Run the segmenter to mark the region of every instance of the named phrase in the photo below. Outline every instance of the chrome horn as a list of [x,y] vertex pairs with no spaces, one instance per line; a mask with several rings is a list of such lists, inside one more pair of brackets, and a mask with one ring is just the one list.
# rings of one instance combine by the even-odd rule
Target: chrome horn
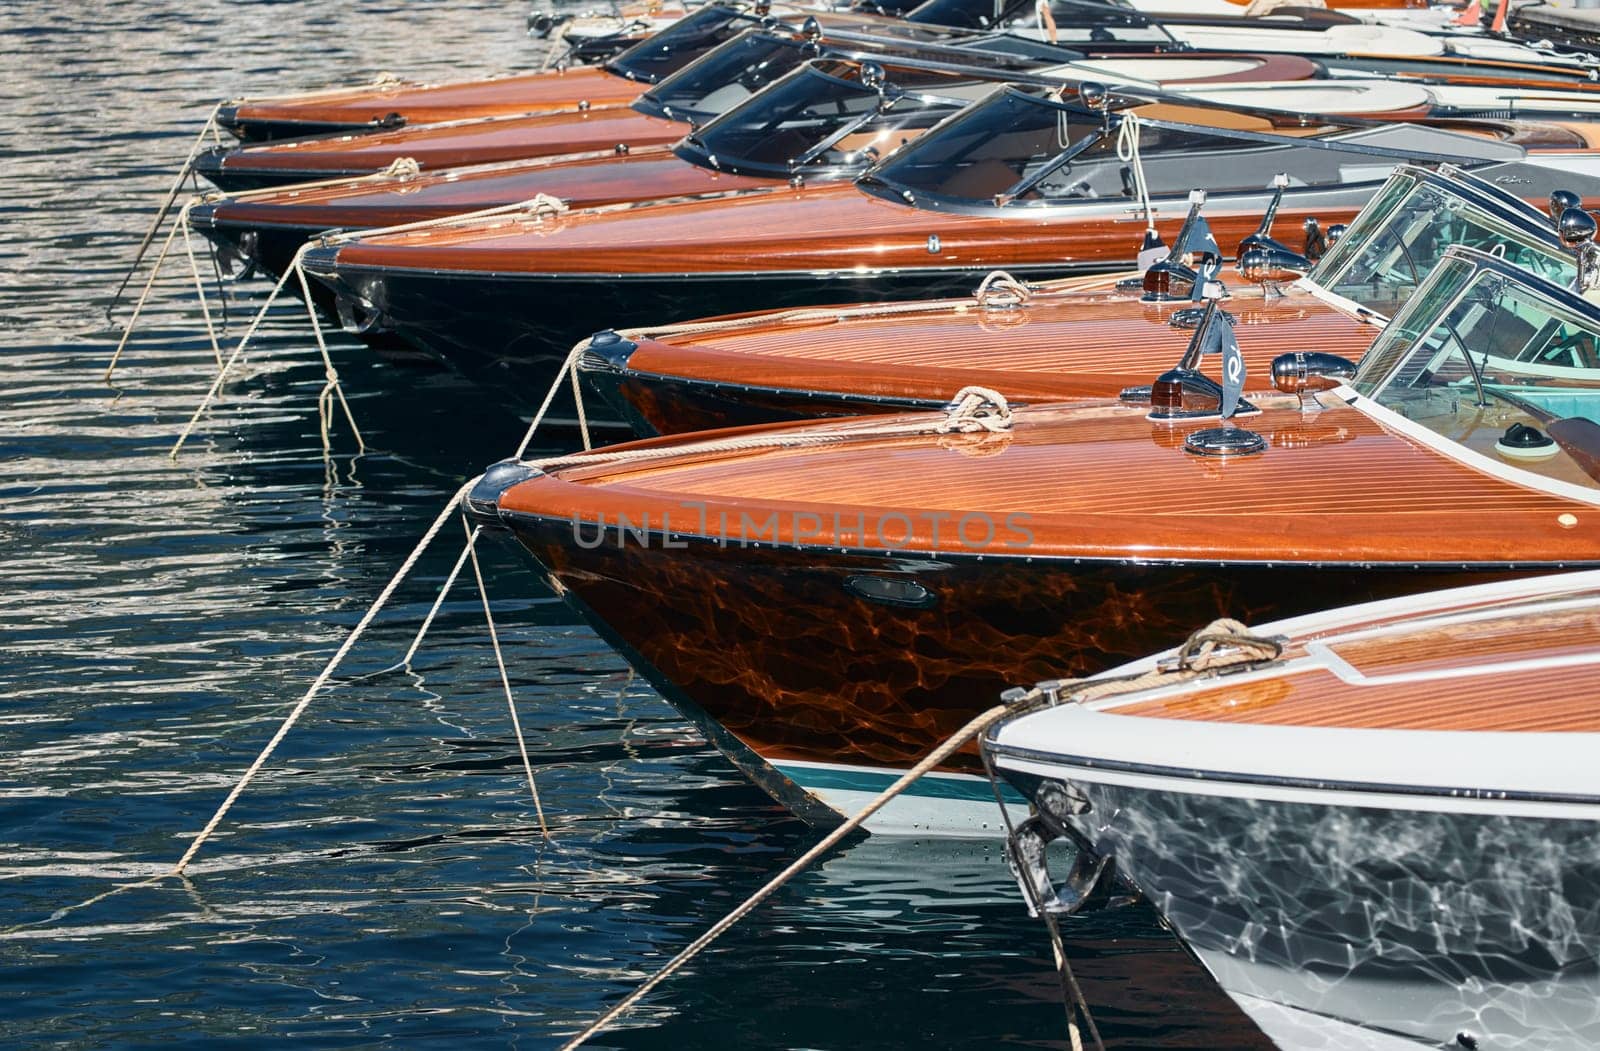
[[1275,388],[1284,393],[1300,394],[1331,389],[1346,383],[1354,377],[1357,367],[1355,363],[1343,357],[1323,352],[1291,352],[1275,356],[1271,366],[1272,381]]
[[1593,215],[1580,207],[1569,207],[1562,212],[1557,222],[1557,232],[1562,244],[1575,253],[1577,264],[1577,273],[1571,289],[1580,294],[1586,294],[1600,287],[1600,247],[1595,244],[1597,224]]
[[1273,180],[1274,194],[1257,229],[1240,241],[1236,257],[1236,269],[1244,279],[1263,286],[1265,295],[1269,298],[1273,295],[1272,285],[1278,282],[1299,279],[1311,269],[1311,261],[1271,236],[1271,229],[1289,181],[1287,173],[1279,173]]
[[1567,210],[1581,208],[1582,204],[1582,197],[1573,191],[1557,189],[1550,194],[1548,200],[1548,212],[1552,221],[1559,223],[1562,216]]
[[1237,265],[1238,272],[1248,281],[1265,286],[1282,282],[1297,280],[1310,271],[1310,264],[1306,257],[1280,246],[1275,248],[1261,247],[1251,248],[1240,255]]

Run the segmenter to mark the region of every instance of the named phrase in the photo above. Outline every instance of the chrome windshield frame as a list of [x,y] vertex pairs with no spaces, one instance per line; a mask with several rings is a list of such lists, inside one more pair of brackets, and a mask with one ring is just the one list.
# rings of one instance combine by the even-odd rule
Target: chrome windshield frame
[[[1396,205],[1403,203],[1418,189],[1425,187],[1454,195],[1526,234],[1530,242],[1538,242],[1562,255],[1570,254],[1560,242],[1553,223],[1520,199],[1497,188],[1477,177],[1460,178],[1471,174],[1460,169],[1442,172],[1412,164],[1399,164],[1383,186],[1374,193],[1374,201],[1381,196],[1388,183],[1398,179],[1405,179],[1413,182],[1413,187]],[[1348,272],[1357,259],[1356,242],[1342,241],[1331,249],[1304,279],[1330,291],[1335,287],[1340,276]],[[1337,273],[1330,272],[1334,263],[1340,264]],[[1347,249],[1340,249],[1346,243],[1352,246]]]
[[1448,263],[1465,263],[1473,267],[1456,294],[1429,310],[1422,322],[1414,327],[1418,335],[1412,346],[1392,362],[1379,377],[1365,376],[1367,362],[1377,362],[1381,356],[1370,351],[1347,386],[1355,393],[1382,405],[1381,395],[1421,349],[1422,337],[1436,329],[1480,283],[1484,274],[1490,274],[1583,319],[1596,340],[1600,343],[1600,307],[1574,292],[1515,265],[1496,255],[1463,245],[1451,245],[1402,310],[1390,322],[1390,329],[1404,327],[1411,319],[1414,303],[1418,314],[1428,301],[1432,286],[1441,281]]
[[[949,111],[927,124],[930,129],[968,106],[968,100],[942,95],[926,87],[912,89],[899,87],[893,82],[897,71],[949,74],[962,83],[1005,83],[1012,79],[1013,73],[951,63],[828,51],[780,77],[748,99],[686,134],[673,149],[682,160],[713,170],[755,177],[784,178],[797,174],[807,175],[846,176],[860,173],[868,164],[815,165],[815,159],[845,137],[889,113],[896,106],[910,100],[922,107]],[[837,128],[802,154],[782,166],[712,151],[702,136],[713,132],[719,122],[737,120],[741,110],[756,104],[763,94],[782,83],[801,78],[819,78],[837,85],[859,90],[863,96],[876,94],[888,103],[868,110]],[[872,89],[822,68],[826,62],[860,67],[871,62],[885,71],[886,79],[882,89]]]
[[[886,176],[904,152],[929,145],[948,125],[978,108],[991,106],[1008,97],[1042,108],[1053,109],[1097,126],[1100,140],[1119,132],[1125,118],[1123,110],[1151,103],[1169,102],[1192,108],[1203,105],[1194,99],[1137,89],[1116,88],[1114,98],[1124,109],[1096,110],[1062,98],[1036,94],[1013,81],[932,128],[922,138],[888,155],[857,179],[859,186],[881,188],[884,196],[915,206],[956,212],[1024,208],[1072,208],[1078,202],[1070,198],[1018,199],[1018,187],[1032,188],[1035,173],[990,197],[951,197],[902,184]],[[1483,159],[1346,141],[1339,136],[1381,126],[1386,122],[1344,118],[1323,122],[1341,129],[1322,137],[1296,136],[1251,130],[1200,125],[1135,114],[1141,126],[1260,145],[1277,146],[1381,158],[1400,164],[1430,163],[1463,166],[1486,163]],[[1055,170],[1070,150],[1075,157],[1090,145],[1076,139],[1042,164],[1043,169]],[[1231,106],[1228,111],[1282,118],[1283,113]],[[1074,86],[1068,81],[1048,83],[1052,93]],[[1331,184],[1309,188],[1328,191],[1348,184]],[[1263,190],[1236,190],[1217,195],[1267,192]],[[1176,199],[1175,192],[1154,195]]]

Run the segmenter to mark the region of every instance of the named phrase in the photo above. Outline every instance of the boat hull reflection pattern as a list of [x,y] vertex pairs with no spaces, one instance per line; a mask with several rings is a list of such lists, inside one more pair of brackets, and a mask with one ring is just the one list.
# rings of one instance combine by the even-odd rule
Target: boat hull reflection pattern
[[[1443,569],[1345,569],[1272,565],[1140,564],[1132,561],[875,555],[695,539],[618,543],[615,528],[598,535],[593,525],[501,512],[519,539],[602,634],[612,641],[673,701],[703,728],[714,722],[762,761],[796,760],[902,769],[916,762],[1008,687],[1048,677],[1085,674],[1183,641],[1194,625],[1227,615],[1255,622],[1310,612],[1323,607],[1330,592],[1370,600],[1497,578],[1493,573]],[[846,582],[862,576],[916,582],[931,596],[923,609],[859,598]],[[978,770],[975,748],[952,761],[950,769]]]
[[1112,854],[1213,969],[1228,990],[1452,1047],[1463,1032],[1486,1048],[1600,1047],[1600,847],[1592,821],[1427,812],[1225,797],[1117,786],[1079,778],[1073,781],[1089,798],[1090,812],[1073,820],[1098,851]]

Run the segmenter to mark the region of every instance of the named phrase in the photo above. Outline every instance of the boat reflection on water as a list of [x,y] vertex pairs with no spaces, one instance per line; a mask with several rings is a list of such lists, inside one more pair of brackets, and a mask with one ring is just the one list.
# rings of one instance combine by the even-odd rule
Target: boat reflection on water
[[1285,1047],[1589,1048],[1600,1044],[1600,795],[1592,772],[1600,737],[1600,572],[1491,585],[1323,613],[1258,629],[1282,640],[1282,655],[1186,683],[1159,684],[1102,700],[1060,703],[1006,721],[989,731],[985,745],[1001,774],[1035,802],[1016,848],[1029,890],[1057,912],[1036,844],[1064,835],[1137,881],[1233,996]]

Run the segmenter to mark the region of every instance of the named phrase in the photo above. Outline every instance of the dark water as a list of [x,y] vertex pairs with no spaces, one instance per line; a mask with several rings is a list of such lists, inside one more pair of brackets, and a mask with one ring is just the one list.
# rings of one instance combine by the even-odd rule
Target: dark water
[[[360,457],[341,428],[325,461],[314,411],[322,375],[302,321],[273,322],[176,464],[164,456],[215,369],[180,271],[172,270],[113,388],[100,379],[113,336],[100,314],[150,210],[216,98],[369,78],[382,69],[439,78],[529,66],[539,57],[521,34],[521,3],[238,3],[116,2],[63,4],[0,4],[0,361],[0,925],[25,924],[171,864],[459,482],[512,449],[521,423],[494,415],[445,373],[376,358],[342,337],[332,347],[371,449]],[[0,1042],[20,1046],[191,1046],[295,1036],[310,1046],[548,1046],[614,1001],[810,842],[811,834],[742,780],[500,546],[484,550],[515,688],[555,839],[541,842],[474,592],[457,590],[410,673],[364,677],[398,658],[460,545],[453,538],[431,556],[243,799],[184,881],[169,880],[0,936]],[[877,840],[860,842],[799,879],[595,1046],[829,1048],[1066,1046],[1043,930],[1025,916],[993,845]],[[1073,955],[1098,1021],[1113,1047],[1249,1046],[1252,1031],[1146,913],[1128,909],[1073,924]],[[258,283],[234,290],[232,333],[266,291]]]

